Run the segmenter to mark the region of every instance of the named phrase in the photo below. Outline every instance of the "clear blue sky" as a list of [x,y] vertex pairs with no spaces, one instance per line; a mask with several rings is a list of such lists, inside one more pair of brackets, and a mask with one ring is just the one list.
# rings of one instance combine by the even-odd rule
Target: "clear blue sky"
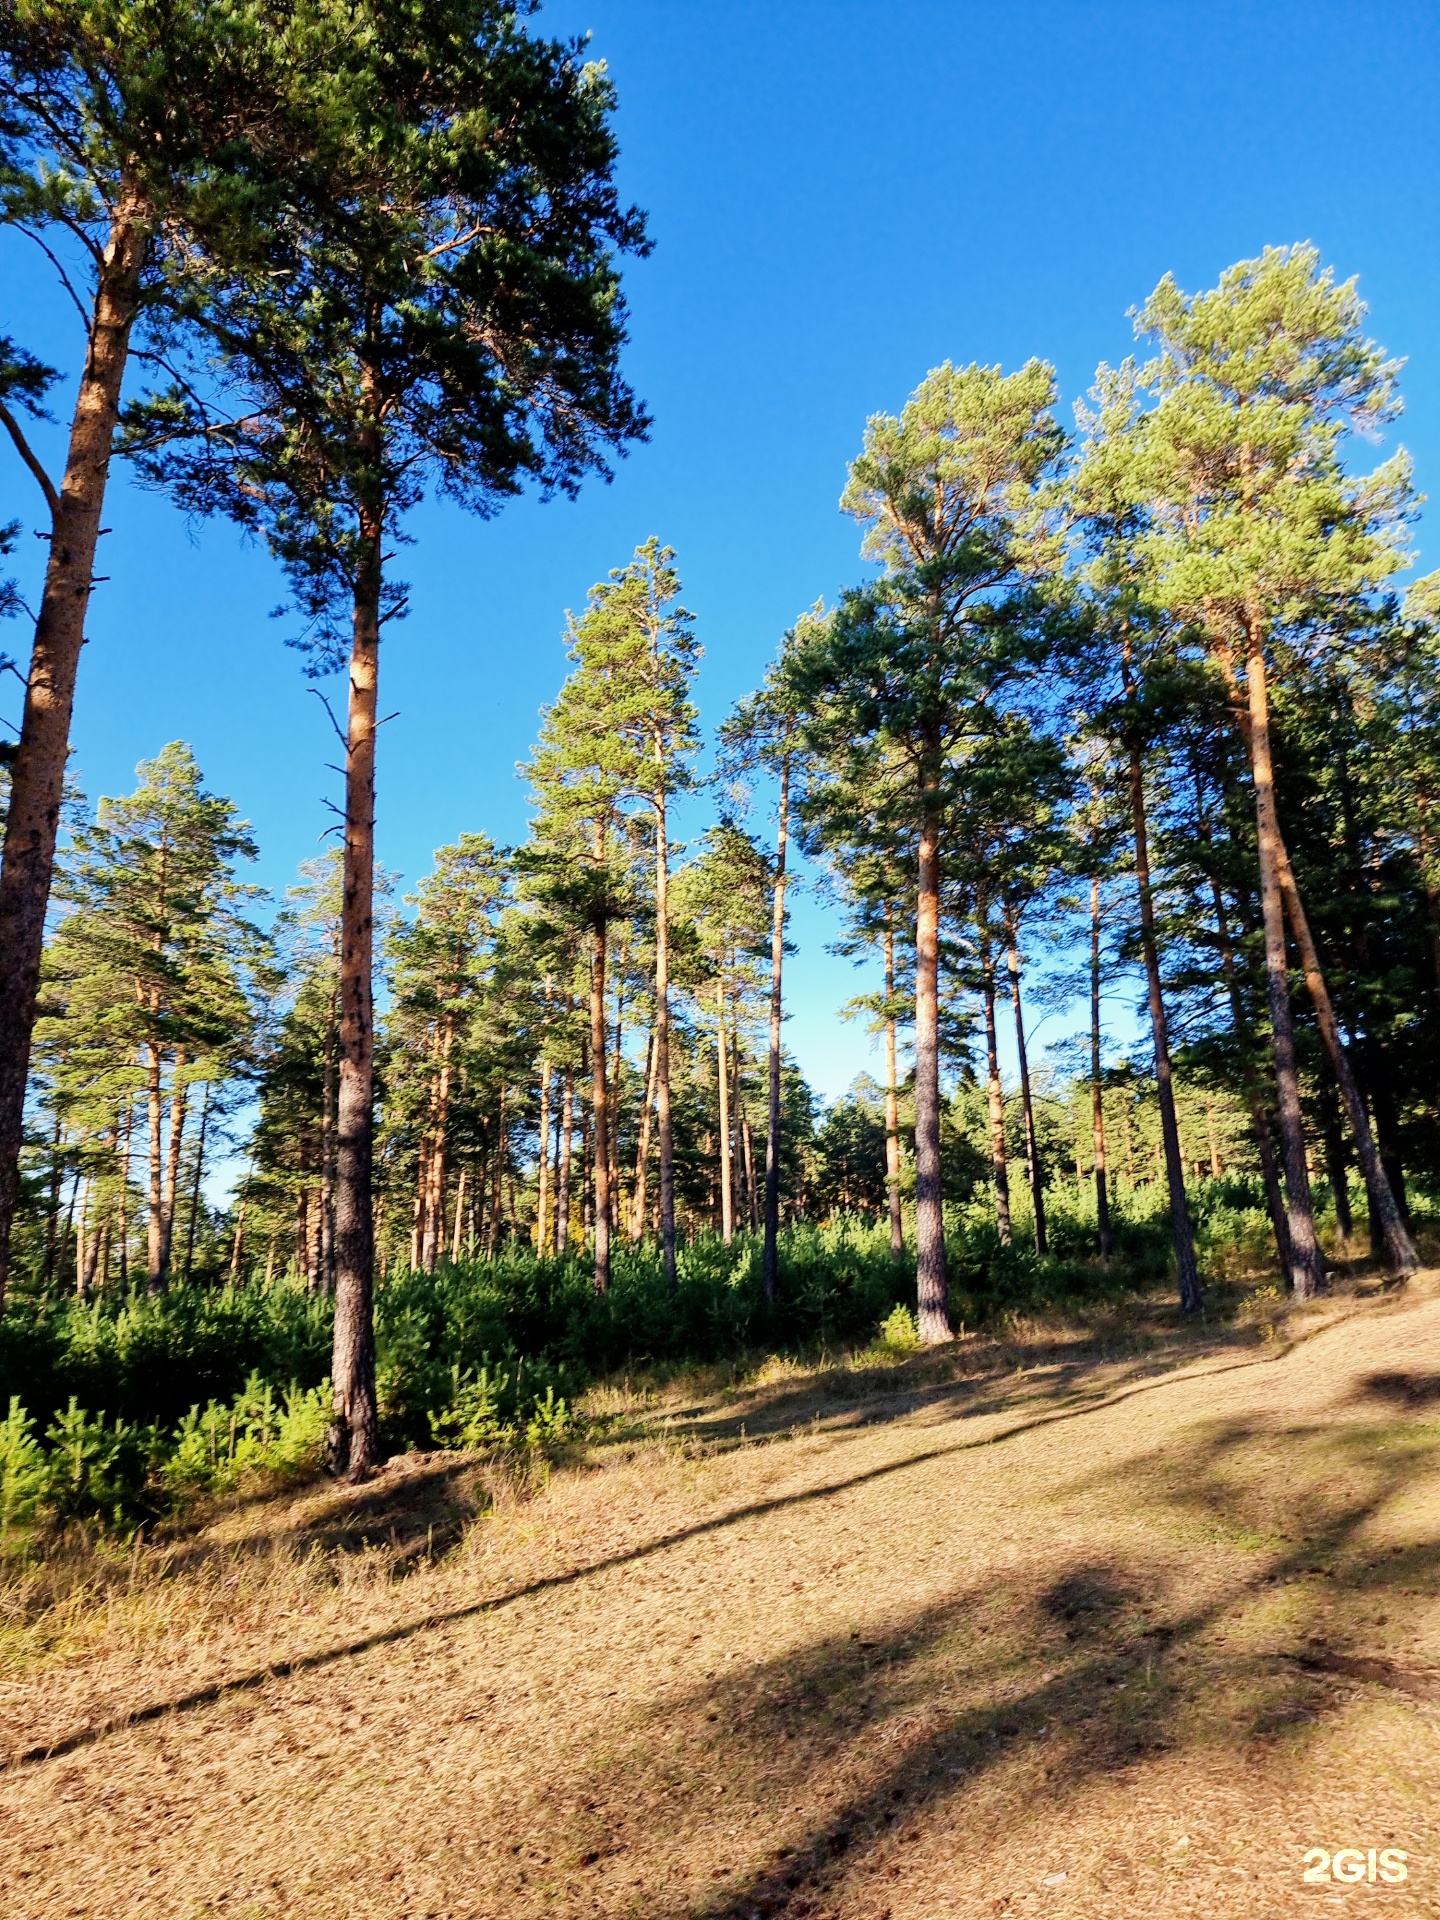
[[[1168,269],[1189,289],[1266,244],[1312,239],[1343,276],[1358,273],[1376,337],[1408,361],[1400,438],[1415,454],[1421,488],[1440,476],[1440,344],[1435,337],[1440,197],[1440,14],[1432,4],[1227,4],[1222,0],[998,0],[982,5],[729,0],[722,8],[646,0],[557,0],[539,18],[551,32],[590,30],[619,87],[623,190],[649,211],[656,252],[627,275],[634,325],[628,372],[655,415],[654,438],[575,505],[523,503],[484,526],[448,510],[422,510],[400,568],[414,583],[413,614],[385,643],[381,771],[378,842],[384,864],[414,882],[436,846],[471,828],[513,841],[525,831],[525,795],[513,772],[563,674],[562,614],[652,531],[675,547],[706,652],[699,692],[707,724],[753,685],[798,610],[858,575],[857,532],[835,505],[868,412],[894,409],[937,362],[1053,360],[1068,403],[1131,344],[1126,314]],[[282,592],[272,564],[220,523],[190,530],[164,501],[138,494],[117,470],[75,719],[76,767],[89,795],[127,789],[135,762],[174,737],[192,742],[210,785],[232,795],[256,828],[264,883],[281,890],[328,823],[335,741],[269,611]],[[825,957],[825,915],[800,902],[789,1040],[815,1086],[832,1097],[875,1058],[834,1010],[862,984],[849,963]],[[77,332],[24,240],[0,238],[0,328],[65,367],[76,365]],[[0,447],[0,516],[36,524],[30,480]],[[33,587],[43,549],[27,540],[22,568]],[[24,651],[18,626],[0,644]]]

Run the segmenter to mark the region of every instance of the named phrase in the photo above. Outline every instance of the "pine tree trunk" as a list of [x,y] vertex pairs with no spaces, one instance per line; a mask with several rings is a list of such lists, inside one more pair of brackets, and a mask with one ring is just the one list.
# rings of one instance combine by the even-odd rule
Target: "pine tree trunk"
[[1008,924],[1007,960],[1016,1033],[1023,1120],[1026,1141],[1027,1177],[1032,1199],[1034,1236],[1037,1256],[1045,1258],[1048,1251],[1043,1189],[1043,1169],[1040,1161],[1025,1036],[1018,947],[1014,923]]
[[753,1234],[758,1231],[759,1221],[752,1130],[748,1115],[742,1110],[740,1121],[740,1129],[747,1207],[747,1219],[749,1231]]
[[348,708],[340,973],[339,1072],[336,1136],[336,1284],[332,1367],[333,1397],[329,1449],[332,1472],[351,1481],[366,1478],[380,1463],[373,1310],[374,1258],[372,1199],[374,1097],[373,914],[375,775],[383,520],[378,501],[363,511],[356,577]]
[[1283,896],[1280,879],[1280,846],[1269,732],[1268,693],[1259,621],[1250,619],[1247,676],[1249,703],[1249,741],[1255,796],[1267,991],[1271,1021],[1281,1155],[1286,1188],[1292,1283],[1298,1298],[1314,1297],[1324,1283],[1323,1261],[1315,1230],[1306,1154],[1290,999]]
[[1199,1312],[1202,1298],[1186,1192],[1168,1040],[1168,1027],[1161,982],[1150,876],[1143,771],[1137,742],[1129,741],[1129,781],[1137,883],[1141,916],[1142,945],[1153,1041],[1164,1160],[1177,1265],[1177,1282],[1182,1312]]
[[572,1199],[571,1194],[574,1105],[572,1069],[568,1065],[564,1072],[562,1088],[557,1194],[556,1253],[563,1255],[568,1249]]
[[147,1072],[146,1087],[148,1158],[147,1281],[151,1294],[157,1294],[163,1289],[165,1272],[163,1223],[164,1211],[164,1183],[162,1057],[159,1045],[147,1042]]
[[894,1009],[894,934],[890,905],[887,901],[884,936],[885,1048],[886,1081],[885,1100],[887,1202],[891,1256],[897,1260],[903,1259],[904,1245],[901,1190],[901,1149],[899,1131],[897,1022]]
[[1331,1077],[1325,1076],[1321,1080],[1318,1092],[1318,1102],[1327,1173],[1335,1208],[1337,1228],[1342,1241],[1348,1241],[1353,1231],[1353,1218],[1350,1206],[1344,1140],[1335,1086]]
[[781,762],[775,871],[772,905],[771,954],[771,982],[768,1047],[768,1091],[763,1264],[763,1292],[767,1303],[774,1303],[777,1281],[780,1196],[781,1112],[781,1034],[783,1013],[782,978],[785,926],[785,902],[790,774],[789,748]]
[[726,1246],[732,1245],[734,1232],[733,1168],[730,1115],[728,1048],[725,990],[722,979],[717,981],[717,1070],[722,1240]]
[[462,1162],[458,1176],[451,1242],[451,1264],[458,1264],[460,1258],[467,1182],[467,1166]]
[[192,1274],[195,1244],[212,1092],[212,1083],[206,1079],[190,1204],[183,1276],[188,1285]]
[[123,182],[101,262],[85,363],[81,373],[62,484],[51,504],[49,551],[27,682],[20,736],[12,765],[0,884],[0,1310],[6,1292],[11,1228],[17,1197],[25,1099],[46,917],[50,893],[76,682],[123,379],[149,235],[145,209],[131,186]]
[[161,1285],[167,1284],[170,1275],[179,1190],[180,1168],[184,1133],[188,1112],[188,1089],[182,1075],[186,1062],[185,1048],[177,1049],[172,1073],[169,1141],[162,1208],[160,1265]]
[[1090,970],[1090,1065],[1092,1150],[1099,1250],[1102,1263],[1108,1268],[1113,1257],[1113,1237],[1110,1219],[1103,1100],[1102,1063],[1101,992],[1102,985],[1100,889],[1099,876],[1092,876],[1090,894],[1091,932]]
[[[1349,1054],[1344,1044],[1298,887],[1275,815],[1272,772],[1269,777],[1269,805],[1272,822],[1274,863],[1285,910],[1299,950],[1304,974],[1344,1107],[1367,1192],[1372,1220],[1378,1223],[1378,1235],[1387,1264],[1398,1276],[1414,1272],[1420,1263],[1396,1194],[1377,1148]],[[1259,732],[1255,721],[1256,701],[1252,693],[1252,757],[1258,744]],[[1267,768],[1269,761],[1268,710],[1263,741]],[[1260,698],[1264,701],[1263,654],[1260,658]]]
[[918,1332],[926,1345],[946,1342],[954,1336],[949,1317],[944,1229],[940,1129],[938,973],[940,893],[939,819],[933,796],[933,781],[927,778],[924,815],[919,840],[915,959],[916,969],[915,1072],[916,1135],[916,1211]]
[[[592,1165],[594,1248],[594,1284],[597,1294],[607,1292],[610,1278],[610,1217],[608,1088],[606,1068],[607,1023],[605,1006],[607,939],[605,923],[597,920],[593,929],[590,980],[590,1034],[592,1085],[592,1110],[589,1146]],[[668,1118],[668,1099],[661,1112]]]
[[[981,931],[982,992],[987,1046],[987,1108],[997,1231],[1001,1245],[1010,1246],[1012,1235],[1003,1089],[999,1070],[993,959],[988,935]],[[983,922],[984,906],[979,902],[976,917]]]
[[632,1244],[638,1244],[643,1237],[647,1198],[648,1170],[659,1054],[653,1028],[647,1044],[647,1062],[644,1104],[640,1117],[628,1234]]
[[672,1121],[670,1035],[668,887],[668,825],[666,799],[662,788],[655,803],[656,865],[656,954],[655,965],[657,1077],[656,1082],[661,1254],[664,1274],[672,1289],[677,1285],[673,1126]]
[[338,1014],[336,995],[332,993],[329,999],[329,1018],[327,1024],[322,1082],[321,1159],[321,1207],[322,1277],[326,1292],[333,1295],[335,1287],[335,1143],[336,1061]]
[[542,1060],[540,1077],[539,1146],[537,1172],[537,1201],[536,1244],[538,1256],[545,1258],[549,1251],[549,1145],[550,1135],[552,1068],[549,1060]]

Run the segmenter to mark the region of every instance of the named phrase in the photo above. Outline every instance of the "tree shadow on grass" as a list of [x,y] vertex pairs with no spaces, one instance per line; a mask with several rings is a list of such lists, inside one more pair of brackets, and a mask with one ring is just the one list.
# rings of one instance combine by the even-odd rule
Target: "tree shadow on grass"
[[[1311,1614],[1337,1638],[1354,1638],[1346,1619],[1413,1589],[1432,1591],[1440,1565],[1440,1544],[1379,1552],[1366,1533],[1440,1443],[1433,1432],[1422,1458],[1395,1446],[1394,1423],[1357,1432],[1315,1425],[1275,1433],[1233,1422],[1123,1469],[1127,1495],[1160,1529],[1161,1554],[1079,1558],[1063,1571],[975,1583],[879,1634],[817,1640],[797,1653],[728,1673],[655,1711],[655,1725],[634,1730],[640,1748],[663,1726],[682,1729],[671,1768],[748,1784],[753,1820],[764,1823],[777,1805],[792,1809],[780,1844],[704,1891],[667,1887],[647,1911],[705,1920],[816,1914],[843,1896],[846,1912],[882,1911],[887,1881],[905,1876],[905,1843],[930,1821],[966,1820],[983,1835],[996,1816],[985,1804],[986,1780],[1005,1770],[1005,1837],[1079,1799],[1100,1777],[1123,1775],[1161,1754],[1221,1749],[1242,1760],[1311,1741],[1357,1681],[1418,1693],[1390,1663],[1344,1659],[1327,1667],[1314,1634],[1300,1644],[1234,1645],[1233,1618],[1270,1605],[1276,1585],[1317,1579],[1346,1601]],[[1263,1560],[1199,1601],[1178,1601],[1172,1585],[1174,1529],[1215,1523],[1216,1515]],[[1286,1456],[1276,1478],[1288,1505],[1290,1536],[1254,1547],[1276,1517],[1236,1481],[1246,1447],[1257,1442]],[[634,1777],[620,1752],[608,1762],[621,1780]]]

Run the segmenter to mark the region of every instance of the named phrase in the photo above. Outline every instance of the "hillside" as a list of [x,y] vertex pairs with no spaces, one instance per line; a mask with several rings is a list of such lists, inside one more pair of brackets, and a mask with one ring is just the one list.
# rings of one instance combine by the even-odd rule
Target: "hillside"
[[[527,1920],[539,1914],[725,1920],[757,1914],[902,1920],[979,1916],[1265,1916],[1353,1902],[1399,1916],[1440,1911],[1440,1604],[1440,1276],[1426,1275],[1399,1296],[1329,1300],[1275,1328],[1055,1330],[868,1369],[772,1367],[740,1385],[689,1381],[660,1396],[610,1395],[613,1436],[524,1496],[495,1469],[445,1456],[406,1457],[360,1493],[324,1488],[228,1510],[203,1533],[106,1562],[53,1563],[11,1596],[0,1731],[0,1911],[6,1919],[285,1915],[327,1920]],[[1302,1856],[1309,1847],[1406,1850],[1404,1886],[1303,1885]]]

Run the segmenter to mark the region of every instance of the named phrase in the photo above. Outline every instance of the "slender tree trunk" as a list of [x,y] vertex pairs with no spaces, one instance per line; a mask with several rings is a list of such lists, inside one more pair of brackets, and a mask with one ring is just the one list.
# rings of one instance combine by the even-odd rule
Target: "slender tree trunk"
[[782,975],[784,948],[790,778],[790,754],[788,746],[781,763],[771,930],[771,982],[768,1047],[768,1091],[763,1264],[763,1286],[766,1303],[774,1303],[777,1285],[781,1138],[781,1034],[783,1014]]
[[188,1113],[188,1087],[182,1075],[187,1061],[185,1048],[179,1048],[176,1053],[172,1075],[169,1140],[162,1209],[160,1267],[162,1285],[168,1282],[171,1267],[175,1222],[178,1208],[180,1169],[184,1134]]
[[117,1205],[116,1235],[118,1244],[118,1257],[122,1292],[128,1292],[129,1284],[128,1238],[129,1230],[129,1197],[133,1108],[128,1097],[121,1107],[117,1135],[120,1178]]
[[885,1102],[887,1199],[891,1256],[898,1261],[904,1257],[904,1245],[901,1188],[901,1148],[899,1130],[897,1022],[895,1011],[895,947],[891,905],[887,901],[883,941],[885,1009],[885,1055],[886,1077]]
[[[1273,772],[1268,773],[1268,789],[1276,879],[1299,952],[1308,988],[1348,1120],[1368,1198],[1372,1219],[1377,1220],[1386,1263],[1398,1276],[1415,1272],[1419,1258],[1377,1148],[1349,1054],[1344,1044],[1291,863],[1279,827],[1274,804]],[[1252,759],[1260,746],[1260,730],[1256,723],[1256,695],[1252,693]],[[1263,709],[1265,762],[1269,769],[1268,705]],[[1263,654],[1259,654],[1260,702],[1265,703]],[[1250,673],[1255,671],[1256,652],[1252,651]]]
[[999,1070],[993,957],[989,937],[983,930],[984,902],[977,904],[977,919],[983,924],[980,936],[983,1003],[987,1046],[987,1110],[998,1238],[1004,1247],[1012,1244],[1012,1235],[1003,1089]]
[[539,1146],[537,1177],[537,1222],[536,1243],[538,1255],[543,1258],[549,1253],[549,1151],[551,1103],[552,1068],[548,1059],[541,1063],[540,1085]]
[[146,1081],[148,1149],[147,1281],[150,1292],[158,1293],[163,1289],[165,1276],[163,1221],[164,1213],[164,1185],[162,1055],[158,1045],[151,1041],[147,1046],[147,1077]]
[[86,1266],[93,1268],[93,1255],[94,1233],[87,1231],[87,1217],[90,1201],[91,1178],[87,1175],[81,1184],[81,1196],[77,1204],[75,1231],[76,1237],[75,1289],[77,1298],[82,1302],[89,1298],[90,1276]]
[[1048,1251],[1043,1189],[1043,1169],[1040,1161],[1026,1046],[1017,938],[1014,923],[1007,924],[1007,960],[1017,1041],[1017,1052],[1027,1159],[1027,1176],[1032,1198],[1036,1254],[1043,1259]]
[[655,801],[656,947],[655,967],[657,1076],[656,1082],[659,1173],[660,1231],[663,1272],[672,1289],[677,1285],[673,1129],[671,1095],[668,892],[668,825],[666,796],[662,787]]
[[0,878],[0,1309],[3,1305],[8,1274],[10,1234],[17,1197],[25,1097],[46,917],[51,886],[74,695],[131,327],[139,304],[141,273],[149,238],[148,214],[133,188],[123,179],[106,247],[100,263],[87,352],[79,383],[63,480],[58,495],[46,481],[50,518],[49,554],[27,681],[20,736],[13,761]]
[[653,1028],[647,1043],[647,1061],[644,1103],[640,1117],[629,1224],[629,1240],[638,1244],[644,1233],[653,1108],[655,1103],[658,1057],[655,1032]]
[[351,1481],[365,1478],[381,1463],[373,1314],[374,1248],[372,1204],[374,1027],[373,1018],[373,907],[375,775],[383,518],[378,501],[362,512],[349,682],[340,974],[339,1071],[336,1137],[336,1286],[332,1370],[333,1392],[330,1458],[333,1472]]
[[191,1277],[197,1228],[212,1091],[212,1084],[207,1078],[202,1105],[202,1111],[188,1221],[183,1278],[188,1285]]
[[500,1090],[495,1152],[491,1172],[492,1178],[486,1248],[488,1256],[493,1259],[499,1249],[503,1210],[503,1181],[508,1150],[508,1130],[506,1120],[506,1087],[502,1084]]
[[557,1179],[556,1252],[563,1255],[568,1248],[571,1210],[572,1147],[573,1139],[573,1070],[567,1066],[563,1075],[559,1150],[560,1160]]
[[1321,1078],[1318,1094],[1318,1102],[1327,1174],[1335,1206],[1337,1229],[1343,1242],[1348,1240],[1353,1232],[1353,1219],[1349,1199],[1345,1147],[1335,1085],[1329,1075]]
[[240,1274],[247,1204],[247,1196],[243,1187],[237,1209],[235,1228],[229,1265],[229,1281],[232,1286],[238,1284]]
[[[592,1160],[594,1208],[594,1284],[597,1294],[607,1292],[610,1278],[610,1208],[608,1088],[606,1068],[607,1023],[605,1006],[607,939],[605,923],[597,920],[593,929],[590,980],[590,1028],[592,1084],[592,1113],[590,1151]],[[662,1116],[668,1120],[668,1093],[662,1092]],[[662,1181],[664,1141],[662,1130]]]
[[1184,1313],[1197,1312],[1203,1304],[1185,1186],[1168,1039],[1168,1027],[1161,982],[1150,876],[1143,772],[1138,743],[1132,738],[1129,743],[1129,781],[1137,883],[1141,916],[1142,944],[1154,1049],[1157,1090],[1180,1303]]
[[916,1208],[918,1332],[923,1344],[939,1344],[954,1337],[949,1319],[940,1140],[939,1031],[938,983],[940,890],[939,822],[932,776],[928,776],[923,797],[925,810],[919,838],[915,960],[916,968],[915,1071],[916,1134]]
[[740,1121],[740,1132],[747,1205],[747,1219],[749,1231],[753,1234],[759,1230],[759,1218],[753,1147],[753,1134],[748,1116],[742,1111]]
[[1090,894],[1091,934],[1090,959],[1090,1059],[1091,1123],[1099,1253],[1102,1263],[1108,1268],[1113,1257],[1113,1237],[1110,1219],[1102,1075],[1101,991],[1102,987],[1100,885],[1098,876],[1092,876]]
[[327,1023],[322,1088],[321,1159],[321,1233],[323,1282],[327,1293],[333,1294],[335,1287],[335,1245],[336,1057],[338,1034],[338,1013],[337,996],[333,991],[329,997],[329,1015]]
[[439,1065],[431,1107],[430,1139],[422,1216],[421,1263],[428,1274],[435,1271],[445,1236],[444,1193],[446,1174],[448,1111],[451,1083],[455,1016],[453,1010],[444,1015],[439,1036]]
[[53,1120],[51,1147],[50,1189],[46,1220],[46,1243],[43,1270],[44,1284],[48,1287],[53,1280],[57,1256],[61,1190],[63,1182],[62,1164],[60,1151],[64,1135],[60,1114],[57,1107]]
[[467,1178],[467,1166],[462,1162],[459,1171],[453,1221],[453,1231],[451,1239],[451,1264],[458,1264],[460,1257],[465,1205]]
[[1284,1167],[1293,1287],[1299,1298],[1311,1298],[1323,1286],[1324,1268],[1314,1224],[1294,1040],[1285,939],[1284,902],[1280,877],[1280,845],[1269,731],[1268,692],[1260,622],[1250,618],[1247,663],[1249,739],[1255,794],[1262,916],[1265,942],[1266,980],[1271,1021],[1282,1163]]
[[732,1245],[734,1232],[733,1169],[730,1116],[728,1048],[725,989],[722,978],[717,981],[717,1073],[720,1171],[721,1227],[723,1244]]

